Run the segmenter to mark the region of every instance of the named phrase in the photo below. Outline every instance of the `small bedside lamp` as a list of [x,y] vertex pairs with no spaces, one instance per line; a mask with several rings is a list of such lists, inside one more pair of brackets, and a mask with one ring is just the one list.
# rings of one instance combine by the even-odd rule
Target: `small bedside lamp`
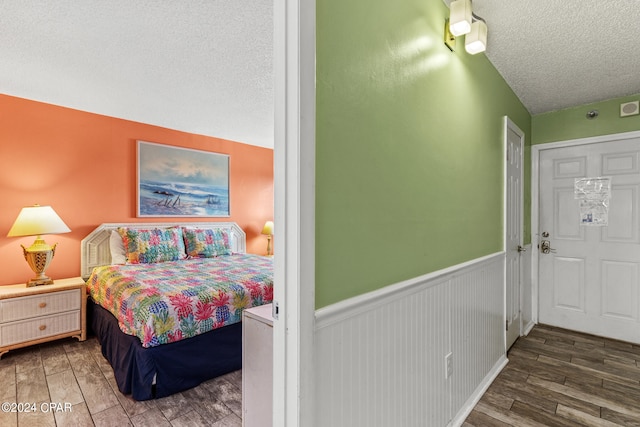
[[271,241],[273,234],[274,225],[273,221],[266,221],[266,222],[262,230],[261,234],[267,235],[268,242],[267,245],[267,256],[271,256],[272,254]]
[[37,236],[34,242],[28,249],[22,245],[24,256],[31,269],[36,273],[36,277],[27,282],[27,287],[41,285],[52,284],[54,281],[45,275],[45,270],[54,256],[57,243],[52,246],[48,245],[42,238],[41,235],[66,233],[71,231],[68,227],[50,206],[41,206],[37,205],[29,207],[24,207],[21,211],[6,237]]

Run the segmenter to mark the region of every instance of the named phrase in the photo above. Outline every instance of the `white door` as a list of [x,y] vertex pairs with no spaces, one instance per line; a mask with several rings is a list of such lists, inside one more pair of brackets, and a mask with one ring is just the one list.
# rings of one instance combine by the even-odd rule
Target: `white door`
[[[538,245],[548,244],[549,253],[539,253],[539,322],[602,336],[640,343],[640,295],[639,291],[640,239],[639,230],[640,152],[640,137],[540,151],[539,188],[540,216]],[[611,177],[611,194],[608,213],[608,226],[581,226],[580,206],[574,192],[575,178]]]
[[522,245],[523,204],[522,189],[524,133],[506,117],[505,120],[506,167],[505,178],[505,250],[506,254],[505,291],[506,339],[506,349],[510,348],[521,333],[521,265],[520,261]]

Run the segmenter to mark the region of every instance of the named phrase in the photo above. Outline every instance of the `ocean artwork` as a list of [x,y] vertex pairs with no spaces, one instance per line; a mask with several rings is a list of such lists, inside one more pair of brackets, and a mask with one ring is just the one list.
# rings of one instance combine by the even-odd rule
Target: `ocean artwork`
[[142,217],[230,217],[229,188],[229,155],[169,146],[142,141],[138,141],[138,179],[137,216]]

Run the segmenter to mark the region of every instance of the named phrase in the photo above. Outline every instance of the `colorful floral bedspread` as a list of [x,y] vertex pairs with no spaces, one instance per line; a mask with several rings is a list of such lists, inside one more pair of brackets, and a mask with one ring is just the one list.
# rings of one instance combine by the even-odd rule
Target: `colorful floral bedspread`
[[111,312],[118,320],[120,328],[124,333],[139,337],[144,348],[173,342],[241,321],[242,312],[245,308],[270,303],[273,297],[273,258],[249,254],[234,254],[212,258],[203,258],[148,264],[112,265],[95,268],[87,282],[87,289],[94,301]]

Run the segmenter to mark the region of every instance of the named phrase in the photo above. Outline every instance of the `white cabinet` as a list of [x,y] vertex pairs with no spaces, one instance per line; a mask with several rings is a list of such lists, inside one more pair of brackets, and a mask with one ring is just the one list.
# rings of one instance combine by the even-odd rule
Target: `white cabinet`
[[86,339],[86,295],[85,284],[81,277],[57,280],[53,284],[29,287],[23,284],[18,285],[0,286],[0,357],[10,350],[31,345],[71,336],[83,341]]
[[243,312],[243,342],[242,399],[243,427],[272,427],[272,404],[273,400],[272,391],[273,347],[273,331],[272,304],[249,308]]

